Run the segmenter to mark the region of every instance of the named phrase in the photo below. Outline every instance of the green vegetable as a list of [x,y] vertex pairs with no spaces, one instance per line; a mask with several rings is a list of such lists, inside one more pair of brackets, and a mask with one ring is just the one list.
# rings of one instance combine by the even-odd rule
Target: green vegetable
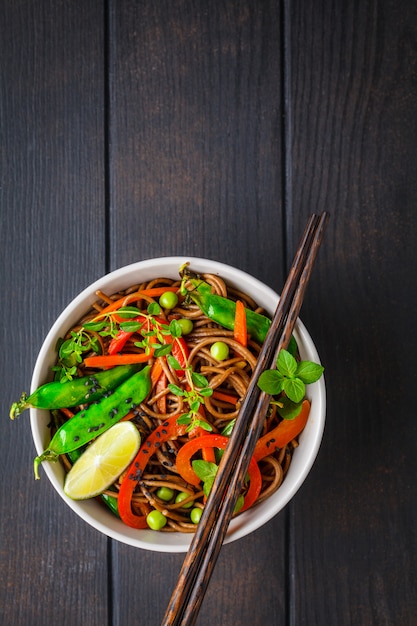
[[167,519],[160,511],[155,509],[150,512],[146,517],[146,521],[149,527],[153,530],[160,530],[167,524]]
[[174,490],[166,486],[161,486],[156,492],[157,497],[164,501],[168,502],[169,501],[174,497]]
[[226,360],[229,354],[229,348],[228,346],[225,342],[221,341],[216,341],[211,345],[210,350],[211,355],[217,360],[220,361]]
[[126,380],[113,391],[105,396],[99,402],[90,404],[86,409],[79,412],[61,426],[55,434],[48,447],[41,455],[35,458],[34,463],[35,478],[39,478],[38,467],[44,460],[56,461],[61,454],[65,454],[81,447],[105,431],[136,407],[145,399],[151,389],[150,366],[146,367]]
[[178,302],[178,297],[176,293],[171,291],[166,291],[160,296],[159,301],[160,306],[166,309],[174,309]]
[[[185,492],[179,492],[176,497],[175,499],[175,503],[181,503],[185,500],[190,497],[190,494]],[[185,508],[189,508],[193,507],[194,503],[193,499],[191,501],[184,503],[183,506]]]
[[201,460],[197,459],[197,460],[192,461],[192,467],[197,476],[202,480],[203,484],[203,488],[204,494],[208,497],[216,475],[218,467],[215,463],[209,461]]
[[197,525],[199,522],[201,518],[202,514],[202,509],[198,507],[195,507],[191,510],[190,515],[191,522]]
[[24,392],[19,401],[12,403],[10,410],[10,418],[15,419],[27,408],[53,409],[74,407],[81,404],[94,402],[102,397],[105,392],[112,390],[140,369],[142,365],[134,365],[120,366],[95,374],[61,382],[57,381],[43,384],[28,397]]
[[[185,268],[179,271],[183,278],[182,292],[186,294],[189,299],[199,306],[206,316],[222,326],[230,330],[234,330],[236,303],[230,299],[211,293],[211,285],[198,278],[194,278],[190,277],[190,272]],[[246,308],[246,313],[247,333],[256,341],[262,344],[264,340],[271,324],[271,320],[265,316]]]
[[[187,432],[199,426],[204,429],[209,431],[213,428],[207,421],[200,419],[200,407],[204,402],[205,397],[211,396],[213,392],[212,388],[208,386],[208,381],[206,377],[199,373],[194,371],[190,365],[186,365],[185,371],[188,375],[187,379],[190,388],[187,390],[169,382],[168,387],[173,394],[183,398],[189,404],[189,411],[178,417],[177,424],[188,424]],[[181,366],[173,356],[169,355],[167,360],[171,367],[178,371]]]
[[177,321],[181,329],[182,333],[182,335],[186,335],[191,333],[193,329],[193,321],[187,318],[179,318]]
[[[322,375],[324,368],[320,365],[307,360],[299,362],[286,350],[281,350],[276,361],[276,369],[263,371],[259,378],[258,385],[262,390],[271,395],[275,396],[284,392],[287,398],[294,403],[299,404],[305,396],[306,389],[304,385],[316,382]],[[291,405],[286,404],[289,409],[291,409]]]
[[[206,497],[208,497],[216,476],[218,470],[218,466],[214,463],[208,461],[202,460],[197,459],[197,460],[192,461],[192,467],[197,476],[203,481],[203,490]],[[237,513],[244,505],[244,496],[240,494],[237,501],[234,509],[234,513]]]

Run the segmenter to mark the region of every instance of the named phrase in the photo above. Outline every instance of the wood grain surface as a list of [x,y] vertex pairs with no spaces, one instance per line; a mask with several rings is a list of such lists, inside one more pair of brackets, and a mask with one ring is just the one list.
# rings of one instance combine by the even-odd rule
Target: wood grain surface
[[280,291],[308,214],[327,209],[331,217],[300,316],[313,337],[326,370],[327,422],[320,454],[305,484],[284,511],[255,533],[222,549],[197,622],[198,626],[300,626],[414,626],[417,618],[415,477],[417,473],[414,356],[417,349],[416,210],[417,188],[417,6],[412,0],[317,1],[183,0],[85,0],[81,2],[4,0],[0,26],[1,89],[0,248],[1,306],[1,394],[0,623],[6,626],[104,626],[157,626],[162,618],[184,558],[181,554],[163,554],[133,549],[104,537],[80,520],[56,494],[46,478],[34,483],[32,469],[34,450],[27,414],[14,423],[8,417],[10,403],[28,389],[37,354],[50,326],[68,302],[93,280],[125,264],[160,255],[185,254],[217,259],[247,271]]

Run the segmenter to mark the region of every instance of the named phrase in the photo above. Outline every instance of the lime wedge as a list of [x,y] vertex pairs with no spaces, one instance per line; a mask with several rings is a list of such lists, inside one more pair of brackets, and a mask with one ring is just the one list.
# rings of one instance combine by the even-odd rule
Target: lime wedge
[[139,449],[141,438],[137,429],[130,421],[115,424],[96,439],[85,451],[74,464],[65,478],[64,493],[72,499],[83,500],[97,496],[110,486],[121,474],[133,459]]

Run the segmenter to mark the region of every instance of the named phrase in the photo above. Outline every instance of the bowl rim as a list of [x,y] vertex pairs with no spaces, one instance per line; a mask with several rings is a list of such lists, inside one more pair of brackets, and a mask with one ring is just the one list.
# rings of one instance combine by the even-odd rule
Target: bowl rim
[[[129,277],[139,271],[150,278],[164,275],[158,271],[172,271],[187,262],[197,271],[221,275],[231,285],[250,283],[249,293],[257,300],[255,293],[262,294],[261,303],[269,313],[273,313],[279,298],[278,294],[263,282],[245,271],[219,261],[186,255],[149,258],[123,266],[102,276],[88,285],[69,302],[52,325],[43,342],[36,360],[31,381],[31,393],[48,379],[51,364],[56,357],[55,346],[61,330],[74,324],[97,298],[96,291],[102,289],[109,293],[147,279],[132,282]],[[319,451],[324,431],[326,411],[326,401],[325,380],[323,375],[318,382],[308,386],[308,396],[314,398],[314,420],[311,414],[306,427],[300,437],[300,444],[308,436],[310,440],[308,449],[303,451],[303,459],[286,477],[279,489],[266,500],[231,520],[224,544],[241,539],[264,525],[279,513],[295,495],[309,474]],[[157,533],[153,531],[131,529],[109,512],[104,524],[102,512],[107,513],[103,505],[95,501],[73,501],[65,495],[62,488],[64,472],[60,463],[43,463],[43,469],[52,485],[59,495],[74,512],[92,527],[109,537],[131,546],[158,552],[186,552],[193,535],[182,533]],[[30,408],[30,421],[33,439],[37,454],[41,454],[47,444],[47,427],[49,411]],[[308,352],[308,358],[319,363],[320,359],[316,347],[303,322],[298,318],[294,332],[301,351]],[[293,456],[290,471],[297,457],[298,447]],[[278,499],[278,505],[267,507],[265,503],[271,503]],[[288,476],[294,476],[291,481],[287,481]],[[113,289],[114,284],[120,284]]]

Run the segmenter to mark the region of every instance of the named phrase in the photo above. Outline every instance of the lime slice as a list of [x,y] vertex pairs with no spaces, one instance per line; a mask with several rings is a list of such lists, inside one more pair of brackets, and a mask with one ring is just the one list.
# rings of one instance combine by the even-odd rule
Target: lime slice
[[81,500],[97,496],[110,486],[120,475],[134,458],[140,446],[140,435],[136,427],[130,421],[115,424],[96,439],[85,451],[74,464],[65,479],[64,493],[72,499]]

